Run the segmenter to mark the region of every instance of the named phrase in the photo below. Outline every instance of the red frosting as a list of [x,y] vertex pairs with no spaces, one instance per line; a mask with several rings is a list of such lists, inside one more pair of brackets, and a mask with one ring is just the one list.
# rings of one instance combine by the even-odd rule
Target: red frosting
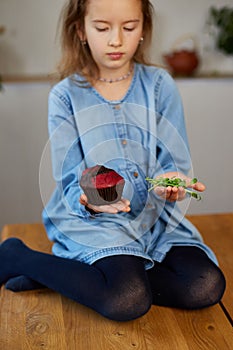
[[83,172],[81,182],[83,186],[87,186],[92,187],[97,189],[101,189],[115,186],[116,185],[122,183],[124,184],[124,179],[117,173],[114,170],[106,168],[103,166],[96,165],[96,166],[89,168],[85,169]]
[[96,188],[98,189],[103,188],[115,186],[117,184],[124,181],[122,177],[114,171],[111,171],[108,173],[99,174],[91,179],[92,185]]

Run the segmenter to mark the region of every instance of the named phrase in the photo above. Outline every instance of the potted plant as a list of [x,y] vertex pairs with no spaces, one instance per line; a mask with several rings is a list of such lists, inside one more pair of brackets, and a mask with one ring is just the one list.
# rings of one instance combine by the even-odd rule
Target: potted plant
[[217,30],[213,33],[216,41],[216,48],[228,55],[232,55],[233,53],[233,8],[227,7],[229,6],[225,6],[221,8],[212,7],[209,9],[209,13],[208,24],[217,28]]

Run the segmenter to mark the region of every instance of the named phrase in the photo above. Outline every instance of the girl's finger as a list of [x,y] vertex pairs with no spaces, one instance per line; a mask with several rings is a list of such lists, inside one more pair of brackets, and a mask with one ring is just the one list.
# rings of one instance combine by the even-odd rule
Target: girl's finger
[[183,187],[179,187],[178,190],[178,199],[176,200],[180,201],[183,200],[186,196],[186,192],[184,188]]
[[192,188],[196,190],[201,192],[205,191],[206,188],[204,184],[200,182],[195,183],[193,186],[192,184]]
[[128,212],[130,211],[130,207],[125,205],[122,203],[117,203],[110,206],[114,208],[118,210],[116,211]]
[[80,197],[79,202],[83,205],[85,205],[83,206],[87,205],[88,202],[87,197],[85,194],[82,194]]
[[97,212],[103,212],[108,213],[115,214],[121,211],[125,212],[129,212],[130,210],[130,201],[126,199],[121,199],[121,200],[115,203],[107,205],[99,205],[101,206],[91,205],[89,203],[88,207],[93,210]]
[[170,201],[175,201],[177,200],[179,195],[178,188],[176,187],[168,187],[169,191],[167,193],[167,199]]
[[163,198],[166,198],[166,189],[163,187],[156,187],[154,190],[157,195]]
[[130,201],[128,199],[122,198],[121,200],[125,205],[126,206],[130,206]]

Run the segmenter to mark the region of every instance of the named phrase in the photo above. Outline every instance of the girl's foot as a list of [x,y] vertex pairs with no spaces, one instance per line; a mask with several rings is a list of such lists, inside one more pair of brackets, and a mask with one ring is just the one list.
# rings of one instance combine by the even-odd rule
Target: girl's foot
[[20,258],[24,255],[27,248],[22,241],[16,238],[10,238],[1,243],[0,246],[0,285],[4,283],[10,279],[11,278],[16,276],[20,274],[19,269],[19,262]]
[[40,289],[45,288],[44,286],[37,282],[27,277],[22,275],[23,276],[19,276],[12,278],[11,278],[6,282],[5,287],[5,288],[14,292],[18,292],[25,291]]

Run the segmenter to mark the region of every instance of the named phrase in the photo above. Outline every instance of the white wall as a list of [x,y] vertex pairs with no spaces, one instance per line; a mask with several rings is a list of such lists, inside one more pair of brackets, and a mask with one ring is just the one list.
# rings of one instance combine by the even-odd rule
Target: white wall
[[52,71],[59,56],[59,40],[56,39],[56,33],[58,17],[65,0],[0,0],[0,25],[4,26],[6,30],[4,34],[0,36],[0,73],[9,75],[22,74],[46,74]]
[[4,93],[0,93],[0,176],[0,183],[1,187],[0,196],[0,227],[6,223],[16,223],[40,221],[42,205],[39,188],[39,168],[42,152],[47,140],[47,100],[48,92],[50,88],[49,84],[4,84]]
[[233,79],[226,80],[216,79],[211,80],[199,79],[191,79],[189,80],[178,80],[177,83],[183,100],[188,134],[194,171],[195,176],[201,180],[206,184],[207,188],[203,196],[203,200],[198,202],[192,201],[189,209],[189,213],[196,214],[202,213],[229,212],[233,212],[233,201],[232,197],[233,193],[231,184],[233,177],[233,156],[232,158],[233,142],[232,134],[233,126]]

